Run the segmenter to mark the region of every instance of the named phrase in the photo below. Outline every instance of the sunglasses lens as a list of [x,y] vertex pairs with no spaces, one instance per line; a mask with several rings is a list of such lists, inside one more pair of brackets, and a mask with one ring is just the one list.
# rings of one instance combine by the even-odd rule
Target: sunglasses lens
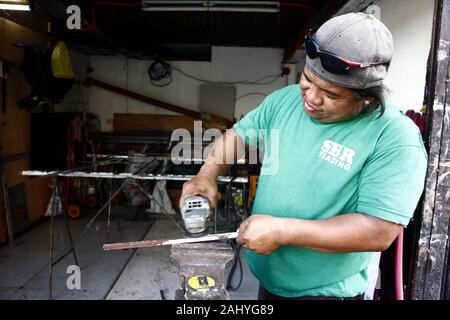
[[305,43],[305,48],[307,56],[311,59],[315,59],[319,57],[323,68],[327,71],[336,74],[342,74],[349,75],[349,67],[347,63],[336,56],[328,52],[321,50],[318,44],[312,37],[311,33],[306,36]]
[[347,64],[343,61],[338,58],[333,56],[326,53],[320,53],[320,58],[323,68],[329,72],[336,74],[349,74],[349,70]]
[[318,56],[318,49],[316,44],[315,44],[313,39],[309,36],[307,36],[305,42],[305,49],[307,54],[309,58],[314,59],[316,59]]

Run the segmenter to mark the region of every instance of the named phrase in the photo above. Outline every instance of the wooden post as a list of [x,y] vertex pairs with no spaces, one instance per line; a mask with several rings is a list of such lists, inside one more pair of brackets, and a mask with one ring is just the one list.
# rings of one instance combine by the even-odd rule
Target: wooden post
[[433,39],[430,58],[430,77],[428,83],[428,89],[429,95],[427,104],[428,122],[428,138],[429,158],[423,205],[419,225],[420,232],[417,245],[416,255],[413,265],[410,296],[413,300],[431,300],[448,299],[449,287],[448,279],[450,270],[448,262],[449,248],[449,228],[450,194],[449,190],[450,182],[450,109],[449,79],[450,37],[450,0],[436,0],[433,33]]

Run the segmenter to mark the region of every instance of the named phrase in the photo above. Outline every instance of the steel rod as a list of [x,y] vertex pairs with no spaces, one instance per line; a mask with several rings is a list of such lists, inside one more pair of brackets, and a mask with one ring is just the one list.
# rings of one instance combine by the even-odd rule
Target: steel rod
[[54,237],[54,219],[56,207],[57,199],[57,178],[54,179],[53,198],[53,206],[51,211],[50,232],[49,256],[49,277],[48,281],[49,287],[49,300],[52,299],[53,279],[53,257],[54,249],[53,245]]
[[[163,156],[141,155],[131,155],[133,156],[125,155],[110,155],[100,154],[93,156],[91,153],[86,156],[89,158],[102,159],[107,158],[123,160],[128,160],[132,159],[132,160],[137,162],[142,161],[161,160],[170,160],[173,162],[186,162],[201,163],[205,162],[205,159],[199,158],[187,158],[179,157]],[[239,159],[236,164],[245,164],[245,159]]]
[[114,243],[106,244],[102,246],[104,251],[118,250],[140,248],[145,248],[159,246],[172,245],[179,244],[194,243],[216,241],[234,239],[237,237],[238,233],[236,232],[229,232],[231,233],[214,234],[202,237],[196,238],[187,238],[167,240],[150,240],[134,242]]

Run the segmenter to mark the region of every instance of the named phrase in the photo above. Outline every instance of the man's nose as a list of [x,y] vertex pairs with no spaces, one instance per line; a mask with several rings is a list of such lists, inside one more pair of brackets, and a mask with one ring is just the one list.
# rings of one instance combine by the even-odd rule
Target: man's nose
[[323,102],[323,100],[319,89],[313,86],[307,91],[307,97],[308,101],[309,101],[316,106],[320,106]]

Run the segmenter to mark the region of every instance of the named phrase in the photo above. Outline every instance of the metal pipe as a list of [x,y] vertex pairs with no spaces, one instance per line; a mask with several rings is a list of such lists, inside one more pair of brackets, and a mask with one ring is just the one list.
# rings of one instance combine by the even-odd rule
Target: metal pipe
[[48,281],[49,287],[49,300],[52,299],[53,287],[53,256],[54,250],[53,246],[54,238],[54,218],[56,209],[57,197],[57,178],[54,179],[53,198],[53,206],[51,211],[50,232],[49,256],[49,277]]
[[[95,155],[95,157],[91,154],[87,154],[88,159],[89,158],[100,158],[98,159],[107,158],[125,160],[131,159],[136,162],[143,161],[162,160],[160,161],[166,160],[170,160],[173,162],[183,162],[187,161],[192,162],[204,162],[205,160],[206,159],[194,158],[184,158],[180,157],[162,156],[140,155],[135,155],[131,156],[125,155],[107,155],[99,154]],[[237,164],[245,164],[245,160],[244,158],[237,160]]]
[[[108,210],[107,227],[107,241],[110,242],[110,234],[111,216],[111,202],[113,201],[110,201],[108,205]],[[109,180],[109,197],[111,200],[112,194],[112,180]]]
[[158,205],[164,214],[172,220],[178,228],[184,232],[186,232],[186,229],[176,221],[175,217],[166,211],[163,205],[150,194],[145,191],[136,181],[134,181],[134,185],[151,201],[155,201]]
[[20,2],[0,1],[0,10],[22,11],[30,11],[30,6],[28,2]]
[[191,117],[198,119],[202,119],[201,113],[187,109],[167,103],[161,101],[124,89],[112,85],[92,78],[87,78],[84,84],[88,86],[90,85],[94,85],[100,88],[134,99],[148,104],[155,105],[161,108],[176,112]]
[[247,5],[275,6],[279,6],[281,2],[277,1],[207,1],[211,4],[217,5],[215,4],[222,5],[222,4],[229,5],[244,5],[249,6]]
[[404,233],[403,229],[402,229],[397,238],[395,244],[395,294],[396,300],[404,300],[403,279],[403,243]]
[[91,11],[91,22],[89,26],[85,28],[80,29],[79,31],[87,32],[94,31],[96,28],[96,8],[99,6],[104,6],[123,7],[121,8],[128,7],[142,7],[142,2],[127,3],[115,2],[96,2],[92,4]]
[[183,4],[196,4],[201,5],[199,4],[206,5],[204,4],[214,5],[219,4],[219,5],[223,4],[228,5],[260,5],[277,6],[280,4],[279,1],[208,1],[194,0],[190,1],[180,0],[158,0],[152,1],[145,0],[141,2],[143,5],[164,4],[172,4],[176,5]]
[[286,52],[283,59],[283,63],[289,62],[294,56],[297,51],[300,50],[301,46],[304,41],[306,34],[311,27],[317,16],[317,10],[314,8],[308,5],[296,3],[282,3],[281,6],[283,8],[296,8],[305,9],[312,13],[311,15],[304,24],[302,29],[296,41],[294,48],[290,52]]
[[168,240],[164,239],[158,240],[147,240],[134,242],[114,243],[108,243],[103,245],[103,250],[105,251],[118,250],[140,248],[145,248],[170,245],[181,244],[193,243],[206,242],[226,240],[234,239],[238,236],[238,232],[227,232],[229,233],[214,234],[201,237],[197,238],[188,238],[172,239]]
[[[75,263],[77,266],[81,266],[80,265],[74,246],[73,238],[72,235],[68,220],[66,208],[65,210],[65,204],[64,204],[62,196],[61,197],[61,203],[62,207],[61,207],[64,220],[70,243],[72,247],[73,256],[74,256]],[[61,190],[57,189],[58,192],[56,193],[60,194]]]
[[267,13],[278,13],[279,11],[280,3],[272,1],[142,1],[142,11],[153,11],[157,12],[166,11],[172,12],[179,11],[189,11],[212,12],[244,12]]
[[6,223],[8,236],[8,240],[9,244],[12,248],[13,245],[14,237],[14,232],[12,222],[12,216],[7,186],[5,174],[4,165],[2,165],[1,179],[2,187],[3,199],[5,211]]
[[108,202],[103,205],[91,219],[83,231],[78,237],[76,241],[68,248],[65,249],[60,255],[53,263],[54,264],[58,263],[61,259],[62,259],[69,253],[70,253],[73,248],[76,247],[88,231],[97,218],[103,211],[108,205],[119,193],[128,182],[129,181],[125,181],[115,192],[112,196],[108,201]]
[[226,7],[216,7],[218,8],[210,7],[172,7],[146,7],[142,8],[142,11],[153,12],[183,12],[187,11],[210,12],[233,12],[256,13],[278,13],[280,9],[276,8],[272,9],[268,8],[258,8],[244,7],[240,8]]
[[[19,175],[28,176],[38,176],[42,177],[56,175],[54,176],[65,177],[92,178],[119,179],[153,180],[183,181],[187,181],[196,176],[194,175],[163,175],[157,174],[137,175],[130,173],[124,173],[116,174],[109,172],[93,172],[89,173],[85,172],[79,172],[59,173],[55,171],[31,171],[22,171]],[[232,181],[234,183],[248,183],[248,177],[237,177],[235,178],[227,176],[219,176],[217,179],[218,182],[228,182]]]

